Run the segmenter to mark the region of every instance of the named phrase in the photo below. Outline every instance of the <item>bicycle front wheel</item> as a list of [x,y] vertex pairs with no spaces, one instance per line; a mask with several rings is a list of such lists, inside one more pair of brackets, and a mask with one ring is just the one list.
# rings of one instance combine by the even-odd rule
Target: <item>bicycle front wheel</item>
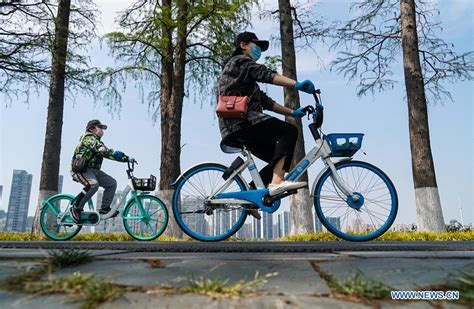
[[382,170],[368,163],[359,161],[343,161],[335,164],[338,175],[348,189],[360,198],[356,201],[345,195],[337,186],[331,175],[332,171],[328,169],[321,177],[316,185],[314,196],[315,211],[321,222],[330,232],[343,239],[350,241],[367,241],[377,238],[387,231],[394,222],[398,208],[397,192],[391,180]]
[[69,195],[61,194],[62,195],[57,195],[45,201],[40,214],[40,225],[43,232],[49,239],[60,241],[68,240],[75,236],[81,229],[83,225],[78,225],[72,221],[72,219],[69,214],[66,214],[62,222],[58,222],[58,218],[64,214],[67,208],[74,199],[74,197]]
[[[215,163],[205,163],[194,167],[184,174],[181,180],[176,184],[176,188],[173,197],[173,212],[177,223],[184,232],[191,237],[197,240],[204,241],[218,241],[223,240],[231,236],[239,230],[244,223],[247,216],[246,208],[238,204],[206,204],[205,202],[212,193],[223,185],[226,181],[221,177],[227,168],[223,165]],[[229,192],[243,191],[247,189],[241,177],[238,175],[231,179],[228,187],[220,193]]]
[[123,220],[124,226],[128,234],[135,239],[143,241],[148,241],[158,238],[165,230],[168,223],[168,212],[163,202],[157,197],[149,195],[139,195],[138,197],[139,203],[135,200],[128,203],[123,212]]

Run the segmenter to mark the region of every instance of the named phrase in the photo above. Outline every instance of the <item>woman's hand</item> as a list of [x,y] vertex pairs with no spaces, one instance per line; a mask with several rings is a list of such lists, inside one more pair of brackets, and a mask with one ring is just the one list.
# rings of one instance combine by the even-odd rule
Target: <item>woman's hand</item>
[[315,87],[313,83],[309,80],[305,80],[301,82],[297,81],[294,86],[295,89],[299,91],[303,91],[309,94],[313,94],[315,90]]
[[295,117],[296,118],[301,118],[305,116],[306,114],[305,107],[301,107],[297,109],[296,109],[291,112],[291,116]]

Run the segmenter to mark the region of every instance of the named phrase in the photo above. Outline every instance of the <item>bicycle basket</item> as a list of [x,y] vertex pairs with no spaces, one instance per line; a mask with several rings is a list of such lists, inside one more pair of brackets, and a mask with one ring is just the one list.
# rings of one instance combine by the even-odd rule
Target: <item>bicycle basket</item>
[[150,178],[137,178],[133,177],[132,180],[133,185],[135,190],[146,191],[154,191],[156,187],[156,177],[150,174]]
[[364,134],[360,133],[333,133],[325,136],[325,138],[330,146],[331,152],[330,157],[351,157],[361,148],[362,140]]

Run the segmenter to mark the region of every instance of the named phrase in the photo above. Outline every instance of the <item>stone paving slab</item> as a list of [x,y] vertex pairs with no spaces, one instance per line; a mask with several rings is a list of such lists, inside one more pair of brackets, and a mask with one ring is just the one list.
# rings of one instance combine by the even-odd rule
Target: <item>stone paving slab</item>
[[334,252],[341,256],[345,256],[365,258],[463,258],[467,259],[474,258],[474,251],[445,251],[431,252],[409,251],[380,251],[374,252],[369,251],[365,252],[355,251],[340,251]]
[[432,285],[448,283],[448,272],[454,272],[469,268],[474,267],[474,261],[471,259],[418,259],[408,258],[404,259],[398,258],[372,258],[370,259],[349,259],[341,261],[327,262],[323,262],[317,263],[323,271],[327,272],[332,275],[338,280],[344,280],[348,278],[351,272],[355,274],[358,268],[368,278],[386,283],[388,285],[398,290],[412,290],[422,287]]
[[[433,307],[429,302],[420,300],[416,300],[418,301],[407,301],[387,302],[382,302],[380,308],[385,309],[433,309]],[[436,302],[437,305],[440,302]],[[463,308],[465,307],[461,307],[459,308]]]
[[0,260],[0,281],[4,281],[5,280],[9,277],[14,276],[23,272],[32,270],[32,269],[41,265],[41,263],[30,261],[23,262],[19,261],[10,261]]
[[72,274],[74,272],[80,272],[84,274],[93,273],[102,278],[106,278],[116,283],[129,285],[149,287],[164,285],[179,286],[187,286],[187,279],[192,275],[197,279],[201,277],[224,280],[228,278],[230,283],[242,280],[248,281],[254,279],[257,270],[261,276],[275,272],[279,274],[267,279],[269,281],[260,289],[277,293],[292,294],[328,294],[330,291],[325,282],[322,281],[309,262],[305,261],[284,262],[280,261],[267,261],[263,263],[255,261],[235,260],[228,260],[224,261],[191,259],[193,260],[163,260],[164,268],[152,268],[150,264],[142,261],[132,260],[108,260],[96,261],[83,265],[67,268],[54,273],[55,277]]
[[81,308],[82,303],[78,302],[68,302],[68,298],[63,295],[39,296],[33,297],[30,295],[1,291],[0,292],[0,308],[5,309],[19,309],[17,308],[26,309],[40,309],[45,308],[49,309],[76,308]]
[[231,260],[254,261],[297,261],[320,260],[330,260],[340,258],[346,258],[345,255],[326,253],[301,253],[297,254],[287,253],[210,253],[173,253],[151,252],[125,252],[121,253],[100,256],[99,259],[147,259],[197,259],[220,260]]
[[317,309],[321,308],[342,309],[351,309],[374,308],[366,305],[325,298],[306,296],[296,296],[270,295],[242,297],[235,299],[213,299],[207,296],[201,295],[186,294],[180,295],[169,295],[134,293],[127,293],[122,297],[110,303],[105,304],[100,307],[104,309],[155,308],[175,308],[200,309],[204,308],[221,309],[240,309],[244,308],[267,309],[300,308]]

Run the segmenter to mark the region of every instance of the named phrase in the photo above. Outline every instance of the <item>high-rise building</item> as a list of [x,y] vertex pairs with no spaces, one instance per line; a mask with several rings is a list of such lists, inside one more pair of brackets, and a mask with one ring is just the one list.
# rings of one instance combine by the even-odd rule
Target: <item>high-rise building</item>
[[263,212],[262,220],[263,222],[263,238],[268,240],[273,239],[273,214],[271,213]]
[[274,223],[272,227],[272,234],[274,239],[279,238],[279,233],[278,235],[279,229],[278,224],[276,223]]
[[363,222],[358,218],[353,218],[351,222],[351,230],[358,233],[363,232],[365,230]]
[[239,231],[242,231],[242,235],[241,238],[246,239],[252,239],[252,223],[245,223]]
[[6,225],[6,221],[7,213],[3,210],[0,209],[0,231],[4,231],[5,225]]
[[58,193],[62,193],[63,183],[64,178],[63,175],[59,175],[58,180]]
[[253,218],[252,226],[253,234],[253,238],[256,239],[262,238],[262,220],[259,220],[255,218]]
[[278,237],[284,237],[289,235],[290,228],[289,227],[289,221],[290,213],[287,211],[283,211],[279,214],[278,215]]
[[0,209],[2,209],[3,204],[2,200],[3,196],[3,187],[4,186],[0,185]]
[[26,224],[26,228],[25,230],[26,232],[30,232],[32,228],[34,217],[32,216],[27,216]]
[[26,230],[28,209],[29,205],[30,196],[32,180],[32,174],[28,174],[28,172],[24,170],[13,170],[13,174],[9,200],[7,218],[5,231],[18,232],[23,232]]
[[327,217],[328,222],[338,230],[341,230],[340,219],[340,217]]
[[320,220],[315,211],[314,213],[314,227],[315,227],[314,231],[317,232],[322,232],[322,225]]

